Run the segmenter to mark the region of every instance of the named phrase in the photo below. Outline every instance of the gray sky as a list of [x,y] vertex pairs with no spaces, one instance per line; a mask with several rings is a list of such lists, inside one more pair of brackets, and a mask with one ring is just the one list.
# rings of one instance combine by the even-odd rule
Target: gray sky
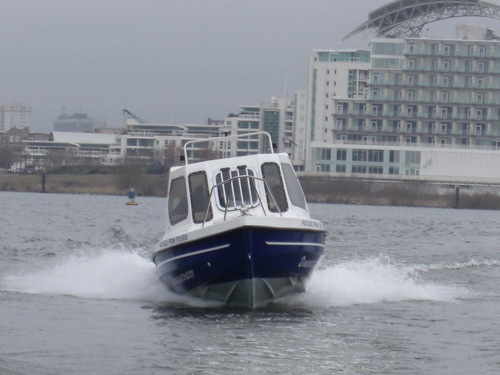
[[0,15],[0,57],[0,103],[25,103],[33,106],[33,130],[51,130],[52,122],[65,106],[67,112],[82,111],[113,126],[121,125],[121,108],[126,107],[148,120],[204,122],[207,117],[222,118],[229,112],[237,111],[240,104],[253,104],[284,92],[285,82],[289,92],[304,87],[308,58],[313,48],[335,48],[366,47],[367,40],[359,38],[342,43],[341,38],[365,19],[369,11],[389,1],[387,0],[188,0],[3,0]]

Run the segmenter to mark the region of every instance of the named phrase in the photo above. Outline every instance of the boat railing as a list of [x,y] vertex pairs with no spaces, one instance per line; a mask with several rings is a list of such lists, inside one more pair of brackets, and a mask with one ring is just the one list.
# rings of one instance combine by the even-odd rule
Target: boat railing
[[188,146],[192,146],[198,143],[207,143],[217,141],[228,141],[232,139],[236,139],[253,137],[261,135],[265,137],[269,144],[269,148],[270,152],[268,152],[272,154],[274,153],[272,141],[271,137],[269,133],[265,131],[258,131],[254,132],[250,132],[241,134],[229,135],[217,137],[206,138],[197,140],[193,140],[189,141],[184,144],[184,156],[185,166],[189,165]]
[[[232,198],[236,203],[236,198],[234,192],[234,186],[233,181],[240,180],[238,184],[240,197],[244,197],[242,186],[242,182],[247,184],[251,180],[264,182],[263,183],[266,193],[268,193],[274,205],[278,210],[279,215],[282,216],[282,212],[272,191],[264,179],[259,177],[248,175],[242,175],[240,176],[232,177],[221,182],[215,184],[211,187],[207,206],[202,226],[204,227],[207,220],[211,205],[212,198],[214,194],[214,190],[219,189],[221,186],[224,190],[225,185],[229,185],[233,192]],[[267,214],[258,189],[254,189],[259,203],[256,205],[251,204],[252,198],[250,198],[250,203],[237,206],[235,203],[234,209],[238,210],[244,215],[246,215],[249,209],[261,206],[264,215],[267,216]],[[225,195],[224,200],[224,221],[226,220],[229,206],[229,201]],[[249,187],[248,195],[251,197],[253,190]],[[241,201],[246,202],[243,198]]]

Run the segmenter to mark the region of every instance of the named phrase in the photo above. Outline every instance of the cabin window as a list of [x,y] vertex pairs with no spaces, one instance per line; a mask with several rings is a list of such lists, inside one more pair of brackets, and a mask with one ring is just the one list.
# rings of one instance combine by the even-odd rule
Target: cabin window
[[174,225],[186,219],[188,215],[188,209],[187,196],[186,185],[184,177],[178,177],[171,182],[168,200],[168,207],[170,223]]
[[[261,168],[262,172],[263,178],[267,186],[266,190],[266,194],[269,210],[272,212],[285,212],[288,208],[283,182],[278,164],[274,163],[264,163]],[[273,195],[271,197],[270,191]]]
[[303,191],[291,165],[287,163],[283,163],[281,164],[286,185],[291,202],[294,205],[301,208],[306,209],[306,203]]
[[203,223],[204,221],[208,221],[212,219],[212,213],[211,206],[209,200],[209,194],[206,173],[202,171],[189,174],[189,184],[191,201],[192,213],[194,223]]
[[231,170],[230,168],[222,168],[220,173],[216,175],[217,190],[219,203],[220,207],[229,209],[234,209],[256,205],[258,201],[258,197],[255,185],[255,180],[252,178],[255,173],[244,165]]

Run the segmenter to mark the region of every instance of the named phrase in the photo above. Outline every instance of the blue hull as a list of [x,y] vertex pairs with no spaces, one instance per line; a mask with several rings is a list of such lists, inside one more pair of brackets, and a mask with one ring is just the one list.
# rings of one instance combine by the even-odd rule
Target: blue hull
[[236,306],[255,307],[263,305],[275,299],[286,295],[303,291],[305,282],[310,275],[324,251],[324,232],[319,231],[253,227],[243,227],[238,229],[222,233],[203,239],[172,247],[156,252],[153,259],[158,269],[161,281],[176,293],[187,293],[195,296]]

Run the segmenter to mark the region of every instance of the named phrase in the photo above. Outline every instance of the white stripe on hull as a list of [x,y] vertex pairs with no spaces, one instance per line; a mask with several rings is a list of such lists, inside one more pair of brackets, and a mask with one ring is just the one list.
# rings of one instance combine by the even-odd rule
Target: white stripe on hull
[[161,262],[157,266],[157,267],[161,267],[162,265],[173,261],[176,260],[188,257],[201,254],[215,251],[220,250],[226,248],[230,246],[230,244],[226,244],[222,245],[206,249],[200,250],[185,254],[173,257]]
[[320,243],[300,242],[278,242],[266,241],[266,244],[272,246],[310,246],[321,247],[325,247],[325,245]]

